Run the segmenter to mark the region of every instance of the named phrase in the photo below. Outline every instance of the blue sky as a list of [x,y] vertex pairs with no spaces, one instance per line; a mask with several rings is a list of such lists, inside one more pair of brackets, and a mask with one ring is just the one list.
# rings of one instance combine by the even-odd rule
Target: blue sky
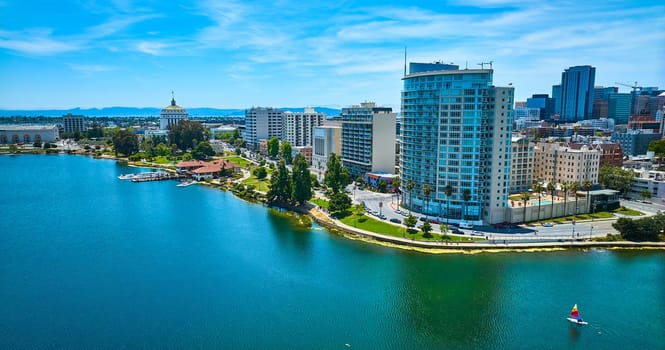
[[408,61],[430,62],[436,59],[478,69],[478,62],[493,60],[495,85],[504,86],[512,81],[518,100],[524,100],[534,93],[551,93],[551,85],[559,83],[562,70],[572,65],[595,65],[597,85],[608,86],[620,82],[665,88],[665,6],[662,1],[528,1],[480,0],[418,1],[317,1],[274,0],[270,1],[193,1],[0,0],[0,109],[96,107],[115,106],[160,107],[167,105],[174,89],[177,103],[185,107],[247,108],[253,106],[325,106],[338,108],[368,100],[399,109],[404,47],[408,46]]

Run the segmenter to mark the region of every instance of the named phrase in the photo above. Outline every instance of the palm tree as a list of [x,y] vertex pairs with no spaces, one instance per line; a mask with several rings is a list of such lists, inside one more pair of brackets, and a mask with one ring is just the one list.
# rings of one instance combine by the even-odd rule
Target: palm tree
[[463,200],[465,204],[463,212],[463,216],[462,221],[466,220],[465,219],[468,202],[470,201],[471,197],[471,193],[470,189],[464,189],[462,195]]
[[536,192],[538,196],[538,212],[537,221],[540,221],[540,210],[541,206],[542,192],[544,189],[543,185],[539,182],[537,182],[533,185],[533,189],[535,193]]
[[446,196],[447,200],[446,222],[446,224],[448,224],[450,212],[449,208],[450,206],[450,202],[453,191],[452,185],[448,184],[444,187],[444,192]]
[[527,204],[530,198],[530,193],[527,191],[520,193],[520,198],[524,205],[523,214],[523,223],[526,223],[526,212]]
[[563,215],[564,217],[567,216],[567,210],[566,212],[567,206],[567,196],[570,189],[570,187],[569,183],[564,181],[564,182],[560,184],[562,190],[564,195],[564,208]]
[[426,217],[427,218],[429,206],[429,199],[431,192],[431,187],[429,184],[425,184],[423,187],[422,192],[423,190],[423,194],[426,198],[427,200],[426,204],[427,203],[425,211]]
[[394,178],[393,177],[392,184],[391,183],[393,190],[397,195],[398,199],[397,202],[399,208],[400,202],[400,189],[401,181],[399,176],[398,176]]
[[407,182],[407,189],[409,192],[410,197],[409,210],[409,214],[411,213],[412,201],[412,191],[415,185],[412,179],[409,179]]
[[569,189],[571,193],[575,195],[575,199],[576,205],[575,203],[574,219],[576,215],[578,208],[578,198],[577,193],[579,189],[579,183],[575,181],[571,181],[569,184]]
[[550,181],[547,185],[547,189],[551,196],[551,202],[552,200],[551,207],[551,213],[550,218],[553,218],[554,199],[554,193],[556,189],[556,184],[555,186],[554,182]]
[[582,189],[586,191],[587,193],[587,207],[589,210],[590,212],[590,203],[591,205],[590,198],[590,189],[592,188],[593,184],[590,180],[585,180],[582,185]]

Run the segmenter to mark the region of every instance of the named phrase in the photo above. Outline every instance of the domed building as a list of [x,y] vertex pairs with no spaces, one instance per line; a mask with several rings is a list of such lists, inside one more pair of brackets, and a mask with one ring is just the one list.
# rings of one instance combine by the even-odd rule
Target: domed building
[[174,125],[178,124],[182,120],[188,120],[188,115],[187,111],[183,108],[177,105],[174,97],[172,97],[171,104],[163,109],[160,113],[160,130],[167,130],[170,125]]

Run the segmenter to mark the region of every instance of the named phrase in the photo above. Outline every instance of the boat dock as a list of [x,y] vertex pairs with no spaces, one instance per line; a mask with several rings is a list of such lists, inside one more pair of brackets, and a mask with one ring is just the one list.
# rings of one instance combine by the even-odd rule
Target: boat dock
[[184,175],[174,173],[158,172],[152,173],[145,173],[150,174],[132,178],[131,181],[136,183],[141,182],[159,181],[166,180],[179,179],[184,177]]

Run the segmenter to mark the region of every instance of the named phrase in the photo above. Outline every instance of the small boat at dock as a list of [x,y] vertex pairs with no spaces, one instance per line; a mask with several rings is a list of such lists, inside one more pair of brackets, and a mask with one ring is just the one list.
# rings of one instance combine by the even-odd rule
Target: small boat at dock
[[187,180],[183,181],[177,185],[176,186],[180,187],[184,187],[192,185],[196,183],[196,181],[192,179]]

